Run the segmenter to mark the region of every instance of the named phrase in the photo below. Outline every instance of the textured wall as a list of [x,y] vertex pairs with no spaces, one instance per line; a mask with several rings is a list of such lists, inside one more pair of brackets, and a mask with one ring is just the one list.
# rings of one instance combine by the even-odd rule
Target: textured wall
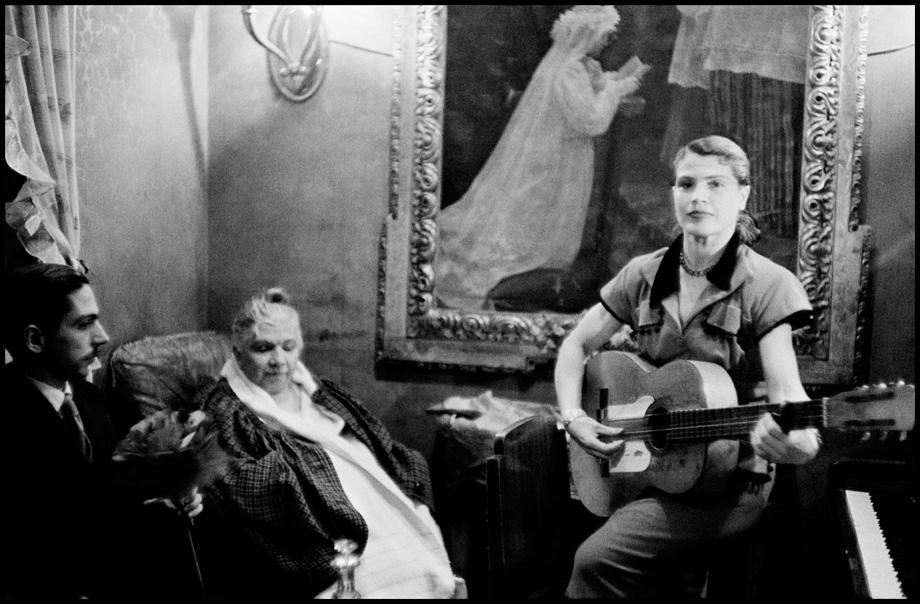
[[76,14],[76,113],[78,182],[84,231],[81,247],[101,304],[103,320],[115,344],[143,336],[202,328],[205,315],[206,239],[207,7],[79,5]]
[[874,6],[870,8],[867,71],[867,148],[866,190],[867,222],[873,230],[873,255],[871,259],[870,329],[869,372],[873,381],[901,378],[913,382],[915,378],[915,316],[916,312],[915,269],[916,158],[915,137],[915,6]]

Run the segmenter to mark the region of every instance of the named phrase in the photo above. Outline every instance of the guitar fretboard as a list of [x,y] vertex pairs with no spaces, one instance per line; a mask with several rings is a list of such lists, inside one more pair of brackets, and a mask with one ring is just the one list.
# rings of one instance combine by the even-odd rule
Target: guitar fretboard
[[658,413],[653,412],[642,418],[624,418],[607,421],[609,425],[622,428],[624,438],[656,440],[673,444],[712,440],[722,438],[738,438],[748,434],[763,413],[773,413],[782,418],[780,423],[785,430],[809,427],[824,427],[826,423],[824,400],[816,400],[784,405],[769,403],[758,403],[732,407],[676,410]]

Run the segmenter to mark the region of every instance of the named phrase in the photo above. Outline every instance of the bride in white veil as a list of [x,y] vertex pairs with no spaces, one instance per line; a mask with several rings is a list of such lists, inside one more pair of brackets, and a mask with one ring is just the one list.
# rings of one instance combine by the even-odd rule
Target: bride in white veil
[[472,309],[485,308],[487,292],[505,277],[538,268],[567,269],[577,254],[592,187],[594,167],[593,138],[606,132],[623,98],[637,90],[642,71],[628,75],[603,71],[597,61],[587,55],[598,52],[609,44],[620,18],[613,6],[577,6],[559,16],[551,31],[553,44],[534,73],[497,146],[463,197],[441,213],[438,221],[440,246],[435,260],[436,296],[444,306]]

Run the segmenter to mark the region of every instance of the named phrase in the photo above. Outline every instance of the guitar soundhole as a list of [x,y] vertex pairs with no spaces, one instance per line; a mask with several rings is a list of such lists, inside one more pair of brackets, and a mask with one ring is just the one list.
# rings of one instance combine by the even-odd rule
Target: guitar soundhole
[[666,448],[668,444],[667,436],[671,421],[670,415],[666,408],[662,407],[658,407],[651,410],[648,414],[649,437],[648,441],[651,446],[660,449]]

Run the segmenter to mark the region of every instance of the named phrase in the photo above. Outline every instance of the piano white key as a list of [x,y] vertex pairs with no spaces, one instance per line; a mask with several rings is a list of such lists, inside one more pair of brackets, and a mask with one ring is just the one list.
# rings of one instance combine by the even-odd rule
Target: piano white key
[[891,598],[904,599],[905,597],[884,540],[881,529],[868,492],[845,490],[848,511],[854,530],[870,597],[874,598]]

